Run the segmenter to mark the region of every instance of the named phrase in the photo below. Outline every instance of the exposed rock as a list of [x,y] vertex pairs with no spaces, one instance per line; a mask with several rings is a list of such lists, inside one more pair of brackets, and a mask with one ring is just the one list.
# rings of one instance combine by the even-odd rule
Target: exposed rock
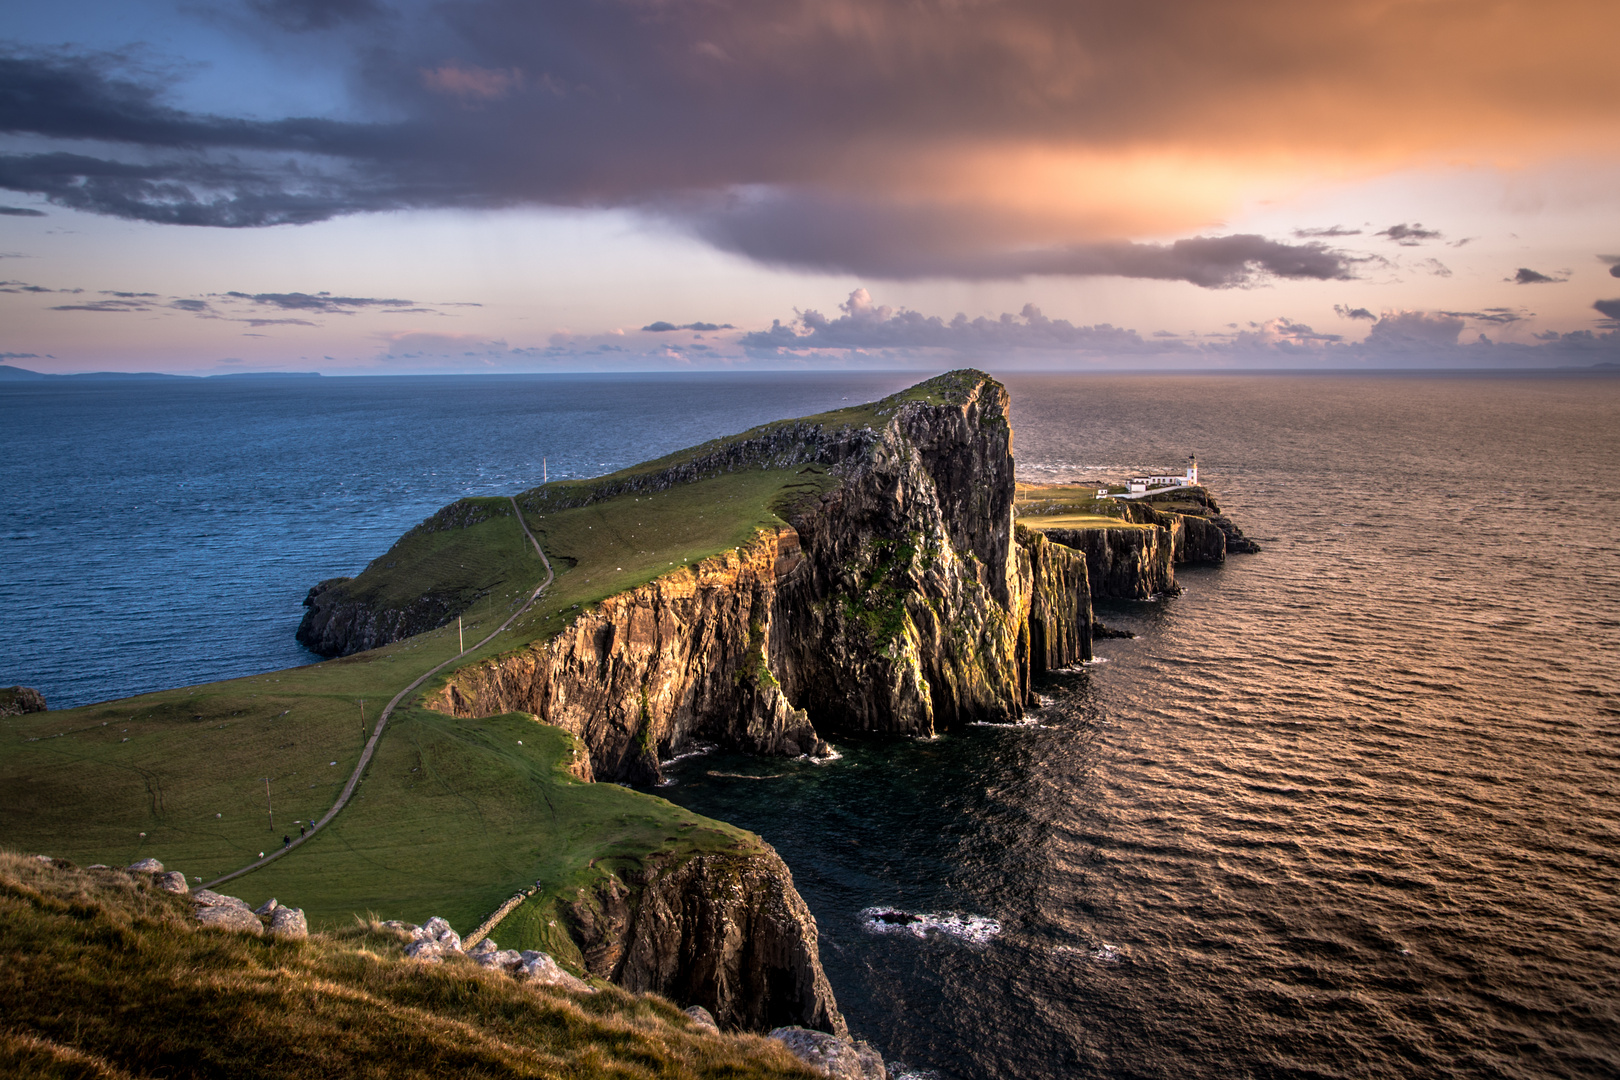
[[441,917],[435,916],[413,932],[413,937],[420,941],[425,940],[433,940],[443,952],[462,952],[461,939],[448,922]]
[[1043,531],[1047,539],[1084,553],[1088,571],[1090,594],[1093,599],[1147,599],[1158,593],[1174,593],[1177,588],[1174,582],[1172,537],[1169,531],[1158,526],[1121,524],[1121,526],[1079,529],[1051,528]]
[[476,962],[482,966],[515,972],[523,966],[522,954],[516,950],[492,950],[480,951],[476,950],[470,954]]
[[158,888],[164,891],[181,895],[187,894],[190,890],[185,875],[177,870],[156,875],[155,882]]
[[467,951],[470,956],[477,957],[489,953],[493,953],[498,951],[498,945],[493,939],[485,937]]
[[46,699],[37,689],[17,685],[7,688],[0,688],[0,717],[12,716],[47,711]]
[[164,865],[155,858],[145,858],[129,865],[127,869],[133,872],[140,872],[158,874],[164,872]]
[[222,895],[207,889],[198,889],[192,895],[195,918],[203,925],[261,936],[264,931],[263,923],[247,904],[239,898]]
[[694,1026],[719,1034],[719,1028],[715,1020],[708,1010],[699,1005],[693,1005],[682,1011],[689,1017]]
[[552,957],[545,953],[526,949],[520,954],[518,969],[521,977],[528,981],[575,992],[593,992],[589,984],[561,968]]
[[1137,636],[1135,632],[1125,629],[1118,629],[1110,627],[1094,619],[1091,624],[1091,635],[1093,640],[1114,639],[1132,639]]
[[658,762],[697,740],[757,753],[821,755],[828,749],[817,729],[927,734],[976,720],[1015,719],[1029,700],[1029,678],[1044,667],[1062,667],[1086,657],[1089,598],[1078,557],[1050,547],[1039,552],[1012,537],[1013,468],[1005,389],[982,373],[958,371],[916,388],[928,399],[886,401],[881,428],[840,428],[798,421],[768,426],[664,471],[606,480],[586,490],[538,491],[523,498],[535,510],[555,509],[626,490],[653,490],[729,469],[804,464],[807,495],[777,509],[791,524],[762,531],[752,542],[606,600],[551,639],[458,671],[429,705],[465,717],[527,711],[582,738],[596,779],[650,783],[659,777]]
[[269,934],[274,938],[288,940],[306,939],[309,933],[306,916],[301,909],[277,905],[270,918]]
[[[318,655],[334,657],[367,650],[445,625],[483,596],[481,589],[467,587],[436,590],[396,607],[382,604],[353,578],[341,577],[324,580],[312,588],[304,600],[306,611],[296,633],[296,639]],[[465,499],[444,508],[402,537],[389,552],[373,562],[372,566],[389,566],[416,535],[470,527],[491,519],[513,514],[509,503]]]
[[798,1027],[781,1027],[770,1031],[768,1037],[782,1042],[797,1057],[817,1073],[842,1080],[887,1080],[888,1073],[881,1055],[867,1043]]
[[262,918],[267,918],[271,917],[280,905],[276,898],[271,898],[254,911],[255,914]]
[[569,912],[574,938],[581,944],[588,971],[634,992],[648,991],[703,1005],[724,1027],[759,1031],[789,1023],[842,1033],[846,1028],[819,960],[817,923],[793,886],[791,874],[773,850],[756,853],[708,852],[675,862],[645,864],[642,878],[629,885],[610,876],[591,894],[582,895]]
[[424,938],[413,941],[405,947],[404,953],[407,957],[424,962],[435,963],[441,961],[445,951],[438,941],[431,938]]

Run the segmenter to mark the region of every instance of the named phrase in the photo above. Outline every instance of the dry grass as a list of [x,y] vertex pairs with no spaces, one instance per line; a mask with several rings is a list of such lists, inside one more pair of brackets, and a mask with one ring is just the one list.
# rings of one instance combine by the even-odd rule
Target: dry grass
[[780,1045],[756,1036],[710,1035],[693,1028],[670,1003],[609,988],[589,996],[533,987],[460,959],[429,966],[402,959],[402,937],[374,922],[296,942],[277,942],[195,926],[185,900],[154,889],[145,877],[0,851],[0,1075],[60,1077],[581,1077],[670,1078],[725,1077],[803,1077],[809,1075]]

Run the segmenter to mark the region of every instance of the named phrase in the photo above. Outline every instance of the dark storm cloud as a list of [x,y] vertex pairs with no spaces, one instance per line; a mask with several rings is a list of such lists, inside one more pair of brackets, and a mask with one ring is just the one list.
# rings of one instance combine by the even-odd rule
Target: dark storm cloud
[[718,324],[702,322],[696,322],[678,325],[663,320],[659,320],[642,327],[641,331],[658,333],[685,330],[689,331],[708,332],[735,328],[730,324]]
[[1426,241],[1441,238],[1440,231],[1424,229],[1419,222],[1408,225],[1403,223],[1391,226],[1374,234],[1385,237],[1402,246],[1416,246]]
[[1333,310],[1344,319],[1376,321],[1378,316],[1367,309],[1362,307],[1352,308],[1342,305],[1335,305]]
[[33,208],[13,207],[0,205],[0,216],[33,217],[43,217],[48,216],[43,212]]
[[1519,285],[1549,283],[1562,283],[1568,280],[1567,276],[1550,276],[1529,268],[1520,267],[1512,278],[1503,279]]
[[1167,244],[1112,242],[1000,250],[976,241],[956,212],[869,202],[854,203],[795,193],[722,204],[691,214],[696,232],[716,246],[768,264],[828,272],[849,272],[889,279],[945,277],[976,280],[1011,279],[1037,275],[1110,276],[1184,281],[1210,288],[1250,285],[1269,278],[1340,280],[1352,278],[1356,259],[1316,241],[1291,245],[1248,234],[1183,239]]
[[[778,0],[765,4],[452,0],[398,6],[379,0],[245,0],[256,34],[279,48],[325,51],[353,89],[352,119],[231,117],[177,108],[162,75],[142,74],[122,55],[34,51],[0,57],[0,129],[28,137],[27,146],[0,157],[0,188],[36,194],[62,207],[158,223],[229,227],[296,224],[367,211],[435,207],[621,207],[663,217],[703,238],[770,263],[916,278],[1115,274],[1224,286],[1277,277],[1341,279],[1350,262],[1314,242],[1355,232],[1336,227],[1260,249],[1250,237],[1194,237],[1186,247],[1126,244],[1130,236],[1181,236],[1213,217],[1201,198],[1143,206],[1127,170],[1110,167],[1141,149],[1175,160],[1216,151],[1243,170],[1269,170],[1275,152],[1337,160],[1374,140],[1389,153],[1428,160],[1438,144],[1613,120],[1606,103],[1620,86],[1604,51],[1612,16],[1555,14],[1577,0],[1547,0],[1532,14],[1512,6],[1487,24],[1444,7],[1355,0],[1320,6],[1273,0],[1109,2],[1105,0]],[[1091,163],[1086,184],[1048,176],[1008,204],[1003,164],[1025,151]],[[1397,243],[1418,243],[1430,231],[1403,224],[1382,232]],[[1577,94],[1563,72],[1585,71]],[[1438,26],[1452,47],[1435,54]],[[1249,256],[1214,248],[1248,245]]]

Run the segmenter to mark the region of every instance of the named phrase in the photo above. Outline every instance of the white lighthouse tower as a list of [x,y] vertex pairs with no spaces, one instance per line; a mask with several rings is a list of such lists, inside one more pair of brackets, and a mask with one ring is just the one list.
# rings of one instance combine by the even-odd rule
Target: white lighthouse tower
[[1189,455],[1189,465],[1186,472],[1186,481],[1187,485],[1193,486],[1198,484],[1198,467],[1196,455]]

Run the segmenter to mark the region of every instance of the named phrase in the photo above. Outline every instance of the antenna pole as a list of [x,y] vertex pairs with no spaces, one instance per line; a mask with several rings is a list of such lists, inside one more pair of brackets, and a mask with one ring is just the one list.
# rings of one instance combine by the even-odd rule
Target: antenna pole
[[272,834],[274,830],[273,813],[273,806],[271,800],[270,777],[263,778],[266,785],[267,807],[267,812],[269,819],[269,827]]

